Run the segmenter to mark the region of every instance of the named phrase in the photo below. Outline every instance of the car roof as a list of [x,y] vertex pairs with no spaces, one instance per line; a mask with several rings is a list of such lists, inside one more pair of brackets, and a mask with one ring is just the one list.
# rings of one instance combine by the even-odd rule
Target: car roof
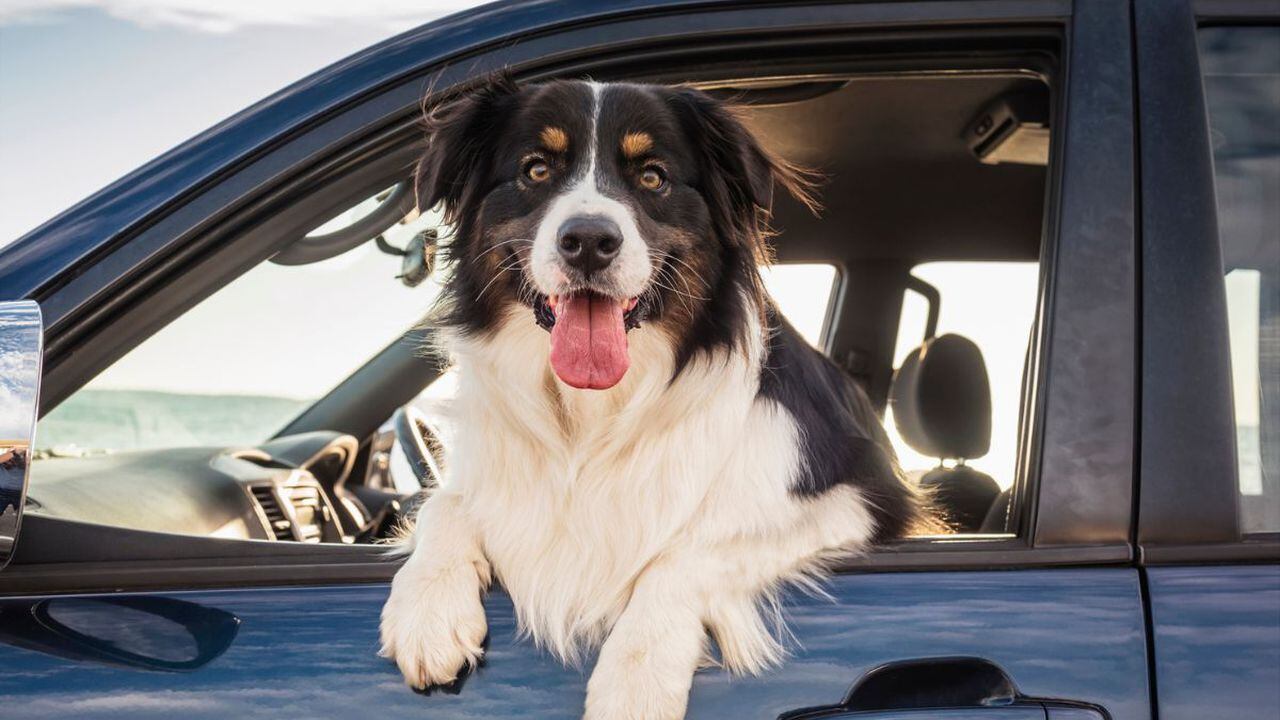
[[751,124],[767,146],[780,156],[818,170],[826,177],[819,191],[823,208],[817,216],[789,198],[781,198],[775,209],[776,255],[780,261],[853,262],[890,259],[911,264],[942,260],[1037,260],[1040,251],[1047,172],[1044,164],[980,163],[966,140],[965,130],[993,101],[1013,96],[1029,98],[1048,114],[1049,88],[1041,78],[1013,71],[1005,75],[987,73],[852,77],[838,90],[803,101],[748,110]]

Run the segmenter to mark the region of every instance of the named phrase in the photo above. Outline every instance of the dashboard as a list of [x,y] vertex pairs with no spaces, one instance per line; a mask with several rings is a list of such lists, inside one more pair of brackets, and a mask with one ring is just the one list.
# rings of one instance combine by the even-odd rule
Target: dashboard
[[27,502],[30,513],[134,529],[214,537],[319,543],[353,543],[373,516],[366,503],[384,501],[395,495],[379,491],[371,498],[347,487],[360,448],[356,437],[334,432],[311,432],[276,439],[254,448],[177,448],[71,458],[45,458],[32,463]]

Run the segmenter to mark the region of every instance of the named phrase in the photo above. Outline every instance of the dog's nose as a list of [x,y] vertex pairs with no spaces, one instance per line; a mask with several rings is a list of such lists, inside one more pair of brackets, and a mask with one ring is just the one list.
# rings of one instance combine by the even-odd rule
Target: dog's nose
[[607,267],[618,254],[623,241],[620,229],[614,222],[606,218],[595,216],[580,216],[568,219],[559,228],[557,242],[559,254],[567,264],[587,275]]

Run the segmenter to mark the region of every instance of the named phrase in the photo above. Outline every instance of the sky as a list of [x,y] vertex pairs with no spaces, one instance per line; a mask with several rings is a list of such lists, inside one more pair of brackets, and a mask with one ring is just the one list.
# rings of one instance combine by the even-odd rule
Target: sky
[[0,247],[11,242],[64,209],[167,150],[251,104],[325,66],[406,29],[478,3],[462,0],[91,0],[0,0]]

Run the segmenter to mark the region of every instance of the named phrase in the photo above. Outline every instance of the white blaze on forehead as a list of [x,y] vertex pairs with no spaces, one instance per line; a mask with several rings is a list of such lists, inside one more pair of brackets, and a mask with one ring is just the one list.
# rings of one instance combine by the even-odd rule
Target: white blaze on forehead
[[597,160],[603,87],[600,83],[590,82],[588,86],[593,97],[587,153],[581,172],[549,205],[538,227],[532,250],[531,274],[539,291],[548,295],[561,293],[566,290],[565,269],[562,265],[557,246],[559,228],[571,217],[594,216],[610,219],[620,228],[623,241],[618,255],[600,277],[600,281],[613,286],[619,296],[633,297],[643,293],[652,271],[647,244],[641,235],[632,208],[602,192]]

